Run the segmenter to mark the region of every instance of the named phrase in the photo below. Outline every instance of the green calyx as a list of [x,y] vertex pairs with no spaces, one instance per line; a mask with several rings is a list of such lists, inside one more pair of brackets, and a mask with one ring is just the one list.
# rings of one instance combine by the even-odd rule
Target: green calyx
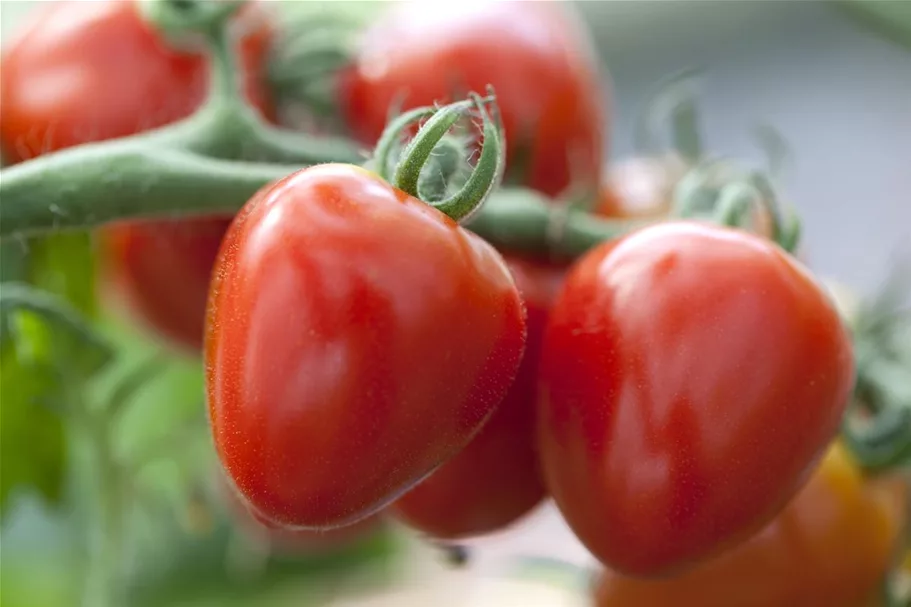
[[223,0],[219,1],[205,0],[139,0],[140,11],[145,20],[161,32],[170,40],[178,40],[190,34],[209,34],[215,31],[224,30],[228,21],[246,4],[247,0]]
[[[469,100],[438,107],[422,107],[405,113],[391,123],[380,138],[374,160],[375,167],[379,174],[397,188],[428,203],[456,221],[465,221],[478,211],[502,179],[505,162],[505,145],[493,90],[489,89],[486,99],[472,93]],[[458,139],[444,139],[457,122],[472,110],[476,111],[482,122],[483,142],[478,161],[461,187],[447,197],[446,193],[453,188],[444,177],[454,178],[461,173],[459,160],[467,155],[467,145]],[[402,134],[422,118],[427,120],[403,149],[401,142]],[[489,103],[493,108],[493,119],[485,106]],[[394,168],[391,159],[397,152],[398,157]],[[433,157],[439,149],[439,157]]]
[[281,109],[301,106],[321,120],[343,129],[336,102],[338,82],[338,76],[344,68],[352,63],[357,34],[362,27],[358,20],[337,10],[317,9],[304,11],[305,15],[297,15],[286,22],[271,48],[266,76],[269,86]]
[[660,155],[668,146],[661,144],[661,132],[667,122],[670,127],[670,149],[688,163],[694,164],[700,161],[704,156],[699,110],[697,101],[699,82],[702,76],[701,70],[690,68],[680,71],[661,81],[639,115],[635,127],[635,142],[638,153],[645,155]]
[[769,237],[787,252],[794,253],[799,245],[800,235],[800,222],[792,208],[782,208],[772,185],[764,175],[758,172],[747,173],[736,168],[727,160],[711,159],[698,164],[680,181],[675,190],[672,215],[684,219],[709,219],[719,224],[738,228],[759,230],[766,227],[757,222],[768,221]]
[[907,292],[907,276],[895,276],[875,299],[861,306],[851,324],[856,370],[854,401],[845,418],[842,430],[842,438],[862,467],[870,474],[911,464],[911,345],[911,310],[902,306]]
[[5,318],[16,311],[26,311],[37,315],[56,328],[73,337],[83,352],[85,361],[93,372],[107,365],[115,356],[110,345],[98,336],[94,329],[85,318],[61,299],[26,284],[6,282],[0,291],[0,316]]

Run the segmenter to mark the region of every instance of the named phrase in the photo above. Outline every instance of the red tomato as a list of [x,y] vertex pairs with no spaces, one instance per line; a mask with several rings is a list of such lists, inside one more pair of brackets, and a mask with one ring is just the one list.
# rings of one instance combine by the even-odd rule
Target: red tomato
[[908,505],[907,484],[899,477],[867,481],[843,446],[837,444],[832,447],[811,479],[774,521],[746,542],[682,575],[659,580],[643,580],[607,573],[601,576],[595,592],[597,607],[856,607],[871,604],[893,559],[903,528]]
[[535,440],[535,401],[540,343],[548,313],[565,271],[561,268],[540,265],[514,258],[507,261],[527,310],[527,338],[525,354],[515,382],[503,402],[481,431],[463,451],[445,464],[430,477],[395,503],[392,511],[407,524],[439,539],[457,539],[489,533],[513,523],[543,500],[545,491],[541,477]]
[[516,164],[520,147],[527,147],[526,184],[548,195],[558,195],[575,179],[598,181],[607,133],[604,88],[589,37],[560,2],[475,1],[428,4],[399,2],[366,32],[353,65],[340,80],[339,98],[344,118],[355,136],[372,145],[384,130],[391,107],[400,102],[403,110],[450,100],[469,91],[483,92],[488,84],[495,86],[508,143],[508,164]]
[[[0,143],[9,161],[21,161],[45,153],[87,142],[123,137],[167,124],[190,115],[205,99],[208,88],[208,67],[205,55],[172,49],[140,16],[133,0],[101,0],[92,2],[74,1],[54,2],[35,17],[30,26],[3,52],[0,79],[3,112],[0,116]],[[263,10],[246,10],[240,23],[243,28],[242,59],[247,97],[259,109],[269,108],[266,91],[259,78],[271,35]]]
[[348,165],[324,164],[300,171],[262,190],[247,205],[227,232],[216,267],[210,295],[205,352],[209,414],[217,452],[229,476],[254,510],[275,523],[305,528],[326,528],[353,523],[382,509],[463,448],[505,397],[521,361],[526,332],[523,305],[506,264],[490,245],[426,204],[401,192],[366,170]]
[[[76,1],[54,3],[44,10],[3,54],[0,87],[3,111],[0,115],[0,145],[7,160],[18,162],[53,151],[89,142],[123,137],[173,122],[190,115],[205,99],[208,86],[208,65],[203,54],[171,49],[140,17],[135,2],[128,0],[101,0],[92,2]],[[102,231],[111,241],[113,279],[124,287],[126,297],[152,326],[180,343],[198,348],[201,342],[209,273],[219,245],[218,231],[226,229],[227,219],[124,224]],[[241,48],[247,98],[270,119],[272,110],[264,87],[259,78],[272,34],[263,9],[255,3],[238,20],[244,34]]]
[[549,490],[575,534],[601,562],[628,575],[645,576],[671,573],[742,541],[772,519],[803,484],[838,428],[853,386],[853,358],[848,334],[823,288],[795,261],[774,244],[746,232],[681,221],[653,226],[592,250],[571,271],[555,305],[545,335],[542,360],[539,423],[543,469]]
[[129,307],[136,312],[140,319],[174,342],[195,351],[200,351],[203,342],[205,314],[210,278],[221,241],[230,223],[230,219],[218,218],[140,223],[123,223],[106,229],[106,241],[110,273],[117,291],[123,295]]

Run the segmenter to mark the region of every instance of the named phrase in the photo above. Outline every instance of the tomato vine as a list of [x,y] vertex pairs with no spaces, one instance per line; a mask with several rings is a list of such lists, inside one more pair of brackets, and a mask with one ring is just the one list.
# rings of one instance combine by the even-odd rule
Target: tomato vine
[[[124,461],[113,442],[111,428],[130,399],[162,366],[155,357],[117,385],[105,407],[88,407],[78,395],[117,355],[86,316],[64,299],[23,283],[21,268],[13,267],[18,257],[5,254],[29,238],[69,231],[85,231],[123,221],[232,216],[266,187],[287,186],[301,169],[315,165],[357,165],[373,171],[378,179],[449,217],[500,251],[566,264],[610,241],[668,219],[691,219],[762,233],[789,254],[795,254],[800,242],[801,224],[792,207],[782,204],[765,175],[736,168],[729,160],[706,157],[699,135],[697,110],[691,99],[677,100],[673,109],[675,148],[689,170],[676,187],[670,216],[622,219],[598,216],[590,194],[582,201],[555,200],[539,192],[516,185],[503,186],[507,142],[496,89],[491,87],[447,104],[413,108],[391,119],[372,152],[347,137],[307,135],[271,125],[243,99],[234,39],[228,25],[247,2],[240,0],[216,3],[193,0],[143,0],[142,17],[173,45],[203,43],[212,65],[208,100],[193,115],[176,123],[112,141],[88,143],[3,168],[0,183],[0,235],[6,260],[0,302],[0,346],[51,348],[22,328],[21,313],[41,320],[68,344],[61,356],[76,369],[66,383],[68,396],[41,394],[53,410],[70,420],[91,452],[96,509],[93,521],[85,604],[100,607],[120,605],[124,601],[123,528],[129,505]],[[855,402],[842,428],[842,439],[870,475],[907,465],[911,455],[911,382],[907,381],[908,351],[893,339],[901,312],[880,302],[862,313],[852,325],[856,366]],[[303,77],[317,79],[337,69],[347,55],[334,44],[320,49],[302,43],[295,53],[324,53],[323,73],[270,74],[273,81],[295,89]],[[325,91],[318,88],[295,91],[326,109]],[[41,372],[59,381],[59,365],[41,359]],[[453,132],[466,123],[477,132]]]

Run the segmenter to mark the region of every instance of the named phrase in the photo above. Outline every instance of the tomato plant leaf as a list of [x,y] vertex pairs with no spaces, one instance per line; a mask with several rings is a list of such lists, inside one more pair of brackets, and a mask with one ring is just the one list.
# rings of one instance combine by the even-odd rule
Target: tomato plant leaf
[[[2,380],[0,416],[0,516],[6,511],[14,489],[32,489],[53,505],[61,498],[67,452],[65,422],[54,409],[68,406],[65,400],[81,394],[84,382],[107,364],[113,354],[94,335],[86,323],[97,314],[94,248],[91,234],[70,232],[29,239],[11,239],[0,243],[0,326],[0,376]],[[63,322],[48,322],[44,315],[47,307],[63,309]],[[35,307],[16,300],[25,293]]]
[[[159,559],[147,558],[130,585],[137,604],[146,607],[161,607],[173,605],[178,598],[181,604],[194,604],[198,601],[207,604],[268,604],[263,594],[285,583],[296,582],[300,599],[322,588],[344,586],[333,582],[353,574],[362,576],[372,565],[378,575],[388,571],[388,563],[402,554],[400,539],[392,529],[384,529],[358,543],[331,553],[291,556],[265,555],[257,571],[242,576],[231,564],[230,552],[239,548],[239,537],[226,519],[220,518],[212,531],[203,537],[180,533],[168,539],[173,549],[161,554]],[[299,600],[283,604],[304,604],[304,600]]]
[[28,282],[62,298],[79,312],[89,317],[94,317],[97,313],[97,299],[96,294],[94,242],[91,234],[80,232],[61,232],[49,236],[30,240],[28,244]]
[[0,314],[8,337],[0,353],[0,467],[0,515],[6,510],[13,490],[18,487],[34,489],[50,503],[56,503],[61,496],[67,454],[64,421],[58,410],[81,405],[80,393],[84,382],[107,365],[113,356],[113,351],[80,314],[60,298],[21,283],[5,283],[0,286]]
[[24,364],[16,354],[11,343],[3,350],[0,368],[0,475],[0,514],[5,514],[13,491],[18,487],[31,487],[51,504],[57,503],[61,497],[66,459],[66,450],[63,418],[48,406],[58,395],[48,388],[58,383],[51,368],[45,365]]

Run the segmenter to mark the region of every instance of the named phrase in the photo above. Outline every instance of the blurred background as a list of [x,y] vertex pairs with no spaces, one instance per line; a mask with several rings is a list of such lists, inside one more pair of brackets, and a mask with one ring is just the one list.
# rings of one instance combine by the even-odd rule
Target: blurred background
[[[706,139],[715,151],[761,161],[750,130],[759,123],[768,123],[783,132],[792,148],[793,160],[783,191],[805,218],[807,250],[818,270],[869,292],[884,279],[888,261],[902,249],[907,254],[911,232],[911,169],[911,68],[907,49],[911,42],[911,1],[863,0],[840,2],[692,1],[608,0],[575,2],[594,34],[598,48],[613,79],[616,115],[611,146],[613,157],[631,152],[633,120],[659,80],[678,70],[693,67],[706,69],[702,106]],[[8,36],[41,2],[30,0],[2,0],[2,38]],[[341,2],[359,15],[382,10],[383,2]]]
[[[769,124],[786,136],[792,159],[784,176],[783,193],[804,218],[806,256],[817,271],[868,293],[879,287],[894,259],[911,253],[911,2],[725,2],[680,0],[673,2],[639,0],[578,2],[578,8],[595,35],[598,49],[612,78],[615,119],[610,143],[611,157],[622,157],[632,152],[634,119],[660,79],[686,67],[706,70],[700,102],[706,145],[714,151],[763,162],[750,131],[759,124]],[[55,543],[56,526],[27,498],[23,498],[12,524],[5,524],[3,535],[3,607],[55,605],[53,562],[40,556],[41,566],[12,554],[40,554]],[[516,529],[481,542],[471,566],[493,571],[512,555],[547,557],[588,567],[593,562],[548,505]],[[0,7],[3,43],[41,2],[2,0]],[[173,381],[195,387],[194,371],[189,365],[172,373]],[[359,14],[382,10],[383,2],[344,3]],[[200,600],[186,605],[216,604]]]

